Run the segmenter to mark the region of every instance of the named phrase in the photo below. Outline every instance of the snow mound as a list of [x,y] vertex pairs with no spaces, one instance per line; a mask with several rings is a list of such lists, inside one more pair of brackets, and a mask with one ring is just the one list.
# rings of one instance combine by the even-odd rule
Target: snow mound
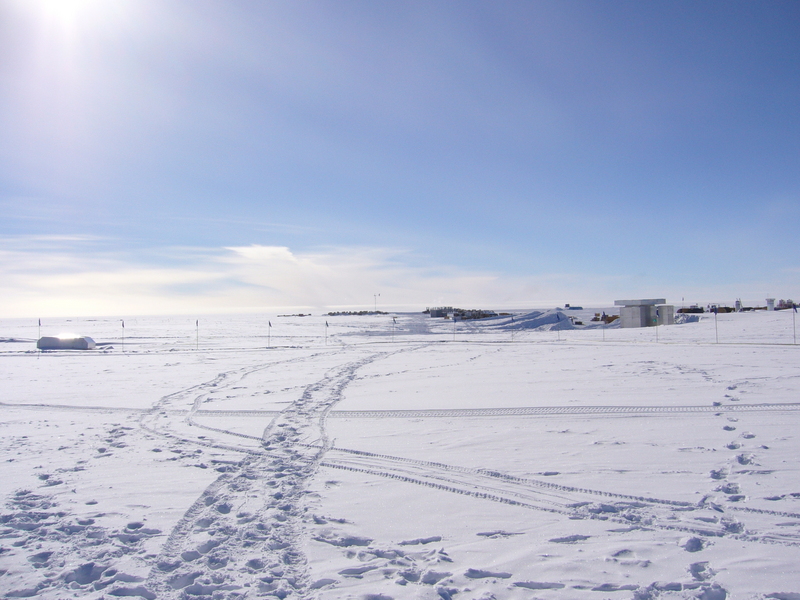
[[559,309],[551,309],[549,310],[539,310],[515,317],[501,326],[504,329],[533,329],[546,331],[549,330],[572,330],[577,329],[568,316],[564,315]]
[[682,313],[676,315],[674,322],[675,324],[679,324],[696,323],[700,321],[700,316],[696,314],[686,314]]

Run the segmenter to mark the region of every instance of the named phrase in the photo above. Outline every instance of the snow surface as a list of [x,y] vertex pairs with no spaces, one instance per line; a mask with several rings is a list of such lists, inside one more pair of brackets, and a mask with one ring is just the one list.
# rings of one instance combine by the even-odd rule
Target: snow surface
[[[705,315],[697,322],[649,329],[559,326],[553,312],[457,323],[414,314],[390,316],[281,318],[266,316],[195,318],[126,318],[124,347],[119,319],[45,321],[43,334],[73,326],[98,340],[97,350],[36,352],[38,326],[24,321],[0,320],[0,592],[6,598],[141,598],[492,599],[800,599],[800,478],[798,474],[800,398],[800,348],[794,344],[792,312]],[[568,314],[588,323],[594,311]]]

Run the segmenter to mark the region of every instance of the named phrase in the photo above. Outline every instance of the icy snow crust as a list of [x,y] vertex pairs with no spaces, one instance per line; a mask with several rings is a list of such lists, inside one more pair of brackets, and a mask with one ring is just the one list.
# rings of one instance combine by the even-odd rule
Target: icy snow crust
[[[800,399],[800,347],[794,345],[791,312],[731,314],[658,329],[553,328],[552,312],[454,324],[417,315],[345,317],[225,317],[201,319],[126,318],[124,352],[118,320],[83,320],[77,325],[99,342],[97,350],[36,352],[37,326],[21,321],[0,321],[0,593],[4,597],[194,599],[212,598],[405,599],[796,599],[800,598],[800,479],[798,475]],[[57,330],[67,323],[44,323]]]

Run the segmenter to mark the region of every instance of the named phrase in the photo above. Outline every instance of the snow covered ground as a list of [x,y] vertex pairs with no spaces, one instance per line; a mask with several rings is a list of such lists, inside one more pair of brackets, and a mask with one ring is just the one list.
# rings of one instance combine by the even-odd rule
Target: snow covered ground
[[[207,318],[125,318],[125,348],[119,319],[45,321],[41,336],[71,330],[105,344],[92,351],[35,351],[36,322],[0,320],[0,592],[4,597],[93,598],[124,596],[151,598],[482,599],[800,599],[800,437],[800,346],[794,346],[792,312],[705,315],[699,322],[651,329],[553,328],[552,314],[456,323],[415,314],[354,317],[235,316]],[[594,311],[564,311],[563,315],[589,319]]]

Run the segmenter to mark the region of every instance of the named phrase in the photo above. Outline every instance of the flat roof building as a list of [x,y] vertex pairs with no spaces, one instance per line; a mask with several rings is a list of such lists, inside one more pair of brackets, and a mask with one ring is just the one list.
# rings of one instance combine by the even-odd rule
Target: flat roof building
[[647,327],[651,326],[674,324],[674,306],[665,304],[666,299],[634,299],[632,300],[616,300],[614,304],[621,307],[620,312],[620,327],[625,328]]

